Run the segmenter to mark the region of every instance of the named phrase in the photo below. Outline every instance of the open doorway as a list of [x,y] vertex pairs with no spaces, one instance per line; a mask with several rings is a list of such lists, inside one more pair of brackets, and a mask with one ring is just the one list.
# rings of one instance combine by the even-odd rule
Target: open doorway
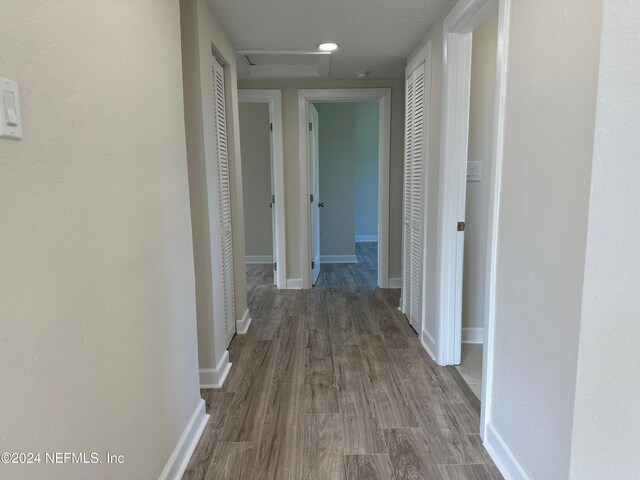
[[[495,321],[495,296],[497,245],[500,189],[505,125],[505,98],[507,75],[509,0],[468,0],[455,5],[443,22],[443,48],[446,53],[443,75],[441,151],[438,202],[438,272],[436,281],[437,303],[437,349],[435,358],[440,365],[461,365],[462,361],[463,334],[469,337],[482,336],[481,382],[476,389],[480,391],[480,435],[485,440],[493,443],[496,439],[487,439],[492,397],[493,332]],[[483,25],[496,39],[491,53],[495,63],[492,83],[490,71],[485,73],[488,84],[484,89],[491,95],[490,100],[484,99],[486,112],[492,112],[479,122],[483,148],[470,146],[470,129],[475,129],[470,105],[472,88],[472,48],[481,38],[479,29],[491,16],[493,25]],[[473,271],[472,265],[464,266],[465,248],[472,262],[475,254],[479,267],[476,277],[483,277],[483,285],[476,290],[482,299],[482,306],[472,306],[471,299],[464,300],[464,268]],[[478,190],[487,189],[484,221],[470,208],[467,216],[467,187],[475,182],[468,182],[468,175],[482,178]],[[476,254],[470,251],[472,244],[465,241],[469,221],[479,226],[477,231],[483,239],[484,246],[473,245]],[[463,329],[463,308],[480,318],[477,322],[482,325],[482,330]],[[483,161],[482,167],[471,162]]]
[[242,172],[243,199],[244,203],[246,268],[248,286],[262,283],[267,277],[272,278],[272,283],[279,288],[285,288],[286,278],[286,257],[284,247],[284,210],[281,103],[279,90],[239,90],[239,124],[243,167]]
[[[310,133],[311,186],[314,199],[311,212],[312,236],[312,286],[320,281],[326,284],[361,283],[375,286],[377,282],[378,264],[378,218],[379,106],[377,102],[320,102],[310,104]],[[358,268],[349,276],[350,269],[336,269],[335,264],[357,264]],[[338,271],[350,278],[337,278]]]
[[467,164],[462,299],[462,315],[461,360],[457,368],[463,378],[478,399],[481,397],[484,317],[485,308],[486,260],[490,192],[489,185],[489,176],[483,173],[493,171],[492,148],[493,111],[496,65],[497,39],[497,10],[472,32],[471,76],[469,106],[469,122]]
[[[374,286],[388,288],[389,187],[390,88],[376,89],[347,89],[299,90],[300,197],[302,205],[309,206],[301,209],[301,232],[302,288],[309,288],[320,279],[323,266],[338,263],[357,263],[359,250],[361,262],[366,262]],[[376,205],[365,212],[357,207],[372,201]],[[365,220],[364,215],[369,219],[372,213],[375,218],[373,222]],[[369,160],[356,162],[357,157]],[[375,234],[370,232],[372,222]],[[360,197],[358,190],[365,196]],[[357,235],[356,230],[364,233]]]

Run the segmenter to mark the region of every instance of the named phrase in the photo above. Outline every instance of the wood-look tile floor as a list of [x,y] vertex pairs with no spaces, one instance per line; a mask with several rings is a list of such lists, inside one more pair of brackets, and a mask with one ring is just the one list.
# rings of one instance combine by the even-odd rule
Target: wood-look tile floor
[[502,478],[483,448],[478,434],[480,413],[454,368],[437,366],[423,350],[416,334],[398,311],[399,291],[376,289],[376,244],[357,244],[358,264],[323,265],[318,285],[312,290],[277,290],[272,284],[271,265],[251,265],[247,267],[249,307],[253,321],[246,335],[238,335],[232,340],[229,351],[233,366],[222,389],[201,391],[211,418],[184,475],[183,479],[372,480],[477,480]]

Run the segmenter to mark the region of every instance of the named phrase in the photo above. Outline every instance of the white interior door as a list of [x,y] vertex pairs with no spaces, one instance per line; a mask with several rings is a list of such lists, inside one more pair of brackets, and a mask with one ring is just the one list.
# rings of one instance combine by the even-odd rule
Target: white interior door
[[222,283],[224,311],[224,318],[226,343],[227,347],[236,331],[233,256],[232,227],[231,220],[230,173],[227,145],[226,112],[225,105],[224,71],[222,65],[214,58],[213,65],[213,74],[215,98],[215,113],[214,117],[216,136],[218,199],[220,226],[219,225],[222,269]]
[[411,201],[410,230],[411,241],[411,288],[409,318],[410,324],[420,334],[422,329],[423,281],[424,264],[423,257],[423,227],[424,215],[423,215],[425,199],[423,194],[425,162],[424,141],[425,131],[424,116],[425,94],[425,73],[423,64],[413,72],[414,97],[412,138]]
[[405,113],[405,144],[403,198],[403,240],[402,297],[401,310],[409,318],[409,313],[412,289],[411,288],[411,223],[412,163],[413,118],[414,98],[414,88],[413,79],[411,75],[406,78]]
[[318,112],[314,105],[310,103],[310,129],[309,133],[310,159],[311,163],[310,168],[311,173],[310,178],[310,187],[311,195],[310,202],[312,235],[311,233],[311,257],[312,261],[311,270],[311,284],[315,286],[319,277],[321,265],[320,262],[320,217],[319,202],[320,198],[319,187],[319,153]]
[[406,114],[403,227],[403,278],[402,309],[414,329],[420,334],[422,333],[424,293],[423,285],[424,275],[424,224],[425,186],[427,134],[427,120],[426,116],[429,90],[427,87],[426,62],[421,64],[408,74],[406,80]]

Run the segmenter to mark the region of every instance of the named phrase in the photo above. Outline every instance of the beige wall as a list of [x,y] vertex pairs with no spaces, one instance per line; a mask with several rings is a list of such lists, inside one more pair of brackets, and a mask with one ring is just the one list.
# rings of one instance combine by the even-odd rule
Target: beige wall
[[245,236],[245,249],[247,257],[258,256],[270,256],[273,262],[273,246],[272,211],[270,207],[272,191],[271,182],[271,142],[269,126],[269,104],[243,102],[239,104],[241,145],[242,152]]
[[214,214],[213,186],[207,183],[215,181],[215,176],[209,172],[215,171],[215,140],[213,120],[214,93],[212,86],[212,51],[224,65],[226,96],[227,130],[231,176],[231,194],[236,312],[237,319],[241,319],[247,307],[246,296],[244,226],[240,155],[240,144],[235,57],[235,49],[229,38],[216,19],[214,13],[206,0],[180,0],[180,11],[182,38],[185,115],[191,208],[195,265],[198,320],[198,352],[200,368],[215,368],[225,351],[223,312],[222,304],[213,300],[213,283],[221,277],[219,253],[211,250],[211,238],[216,235],[217,219]]
[[404,119],[404,80],[357,80],[266,80],[238,81],[239,88],[269,88],[282,89],[283,105],[285,191],[285,203],[287,259],[287,278],[301,278],[300,259],[300,251],[299,170],[298,123],[298,89],[303,88],[319,89],[324,88],[375,88],[390,87],[392,92],[391,124],[390,193],[390,230],[389,267],[390,277],[400,277],[401,263],[401,221],[402,199],[403,151]]
[[577,365],[593,144],[602,6],[602,1],[584,2],[573,0],[531,0],[511,3],[504,151],[497,258],[495,340],[491,422],[532,478],[568,478]]
[[2,2],[0,56],[1,74],[20,83],[24,138],[19,141],[0,139],[0,359],[3,394],[0,398],[0,434],[3,452],[114,452],[125,456],[123,465],[9,465],[0,465],[0,477],[16,479],[87,478],[151,479],[158,478],[200,400],[197,371],[195,294],[183,112],[179,16],[178,3],[172,0],[145,0],[121,2],[67,0],[56,2],[26,1]]
[[637,129],[640,122],[640,29],[640,3],[605,0],[604,5],[597,107],[584,283],[581,314],[579,354],[573,427],[570,480],[628,479],[637,478],[640,471],[640,410],[637,405],[640,394],[640,369],[636,367],[640,334],[640,253],[637,247],[640,230],[638,219],[640,164],[638,157],[640,142]]
[[492,151],[497,40],[497,11],[487,19],[473,32],[469,127],[468,161],[483,161],[483,176],[481,182],[467,182],[466,201],[463,288],[462,307],[462,328],[484,328],[484,308],[487,243],[487,232],[491,174],[493,170]]

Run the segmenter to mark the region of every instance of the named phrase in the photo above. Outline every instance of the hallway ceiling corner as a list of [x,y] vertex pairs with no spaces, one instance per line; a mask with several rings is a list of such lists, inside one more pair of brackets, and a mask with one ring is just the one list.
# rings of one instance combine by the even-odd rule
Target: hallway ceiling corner
[[[209,0],[220,22],[230,36],[239,52],[254,51],[253,55],[239,54],[238,78],[308,77],[313,78],[353,78],[358,71],[371,71],[370,78],[399,78],[404,76],[405,59],[418,44],[435,21],[451,7],[455,0],[399,0],[392,2],[385,0],[269,0]],[[337,42],[341,47],[329,56],[309,54],[317,52],[317,45],[322,42]],[[271,52],[266,55],[254,52]],[[253,69],[251,64],[261,66]],[[297,56],[290,52],[301,52]]]

